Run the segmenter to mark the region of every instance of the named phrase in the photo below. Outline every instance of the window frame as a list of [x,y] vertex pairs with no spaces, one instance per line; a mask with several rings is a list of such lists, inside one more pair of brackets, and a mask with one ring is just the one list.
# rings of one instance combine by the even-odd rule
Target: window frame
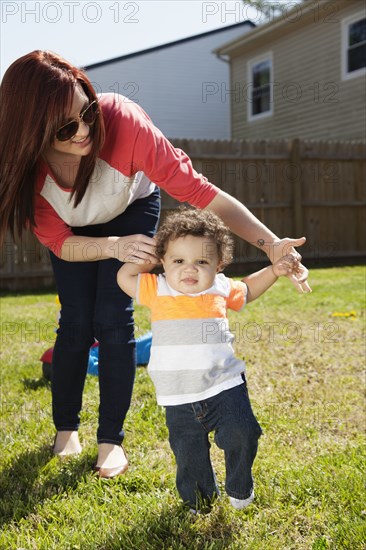
[[[269,117],[273,115],[273,81],[274,83],[273,74],[273,53],[270,51],[255,57],[248,60],[247,65],[247,72],[248,92],[247,97],[249,94],[247,105],[247,118],[249,122],[253,122],[265,118]],[[269,82],[270,90],[270,109],[267,111],[261,113],[255,114],[252,113],[252,109],[253,103],[252,99],[253,85],[253,68],[257,65],[266,61],[269,62],[270,76]]]
[[362,19],[366,18],[365,11],[362,11],[342,19],[341,23],[342,27],[341,32],[341,77],[342,80],[347,80],[355,78],[362,76],[366,74],[366,66],[351,72],[348,72],[348,53],[349,47],[348,43],[349,33],[349,27],[354,23]]

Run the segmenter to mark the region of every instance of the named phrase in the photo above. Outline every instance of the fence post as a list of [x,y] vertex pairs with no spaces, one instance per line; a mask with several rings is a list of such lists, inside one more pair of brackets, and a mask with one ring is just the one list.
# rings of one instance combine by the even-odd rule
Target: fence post
[[297,138],[292,140],[290,154],[290,171],[293,188],[293,213],[294,233],[294,237],[297,238],[303,236],[303,218],[302,195],[302,169],[300,153],[300,140]]

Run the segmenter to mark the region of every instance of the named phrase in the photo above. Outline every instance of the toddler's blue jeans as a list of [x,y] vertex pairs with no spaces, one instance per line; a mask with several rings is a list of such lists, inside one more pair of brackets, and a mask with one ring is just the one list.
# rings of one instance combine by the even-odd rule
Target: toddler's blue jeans
[[[99,423],[97,435],[98,443],[120,444],[124,438],[123,423],[130,405],[135,373],[136,359],[132,300],[119,287],[116,280],[117,272],[122,264],[116,258],[91,262],[66,262],[50,253],[52,264],[61,305],[61,313],[53,355],[52,374],[52,406],[54,423],[57,430],[77,430],[80,422],[79,414],[82,406],[82,396],[88,364],[89,349],[96,338],[99,342],[99,361],[98,365],[100,394]],[[74,234],[91,237],[124,236],[141,233],[152,237],[157,227],[160,209],[160,195],[158,189],[149,196],[135,201],[119,216],[107,223],[83,227],[73,228]]]
[[253,480],[251,470],[257,451],[258,441],[262,431],[252,411],[245,380],[242,384],[203,401],[180,405],[166,407],[166,420],[169,431],[169,440],[176,459],[177,467],[176,481],[178,492],[185,503],[189,504],[191,508],[199,509],[203,501],[211,502],[219,493],[210,458],[210,444],[208,434],[214,430],[214,439],[219,448],[224,450],[226,470],[226,479],[225,488],[228,495],[237,499],[245,499],[249,497],[253,488]]

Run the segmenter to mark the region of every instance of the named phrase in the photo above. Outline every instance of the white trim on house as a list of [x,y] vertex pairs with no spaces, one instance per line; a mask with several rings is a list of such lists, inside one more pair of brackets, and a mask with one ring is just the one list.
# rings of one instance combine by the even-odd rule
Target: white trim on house
[[[247,120],[250,122],[254,122],[273,115],[273,85],[274,81],[273,74],[273,56],[272,51],[270,51],[255,57],[248,60],[247,65]],[[252,71],[253,67],[263,62],[267,62],[268,61],[270,65],[270,77],[269,81],[270,89],[270,110],[257,114],[252,113],[253,100],[252,102],[253,79],[253,75]]]
[[365,10],[362,11],[342,19],[341,24],[341,49],[342,47],[341,56],[341,80],[347,80],[361,76],[366,75],[366,67],[362,67],[362,68],[352,72],[348,72],[347,68],[348,62],[348,48],[349,26],[353,23],[366,17]]

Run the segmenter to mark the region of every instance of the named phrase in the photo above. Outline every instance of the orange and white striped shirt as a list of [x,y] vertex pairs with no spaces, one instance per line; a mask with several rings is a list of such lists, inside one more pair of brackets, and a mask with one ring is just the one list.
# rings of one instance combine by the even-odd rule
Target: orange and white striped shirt
[[232,342],[234,337],[229,329],[227,309],[239,311],[245,306],[247,290],[245,283],[228,278],[222,274],[216,275],[213,286],[202,293],[191,295],[179,293],[169,286],[164,275],[145,274],[139,274],[138,281],[137,303],[150,308],[153,338],[148,370],[156,389],[157,400],[160,405],[168,406],[200,401],[243,383],[241,375],[245,370],[245,362],[235,357]]

